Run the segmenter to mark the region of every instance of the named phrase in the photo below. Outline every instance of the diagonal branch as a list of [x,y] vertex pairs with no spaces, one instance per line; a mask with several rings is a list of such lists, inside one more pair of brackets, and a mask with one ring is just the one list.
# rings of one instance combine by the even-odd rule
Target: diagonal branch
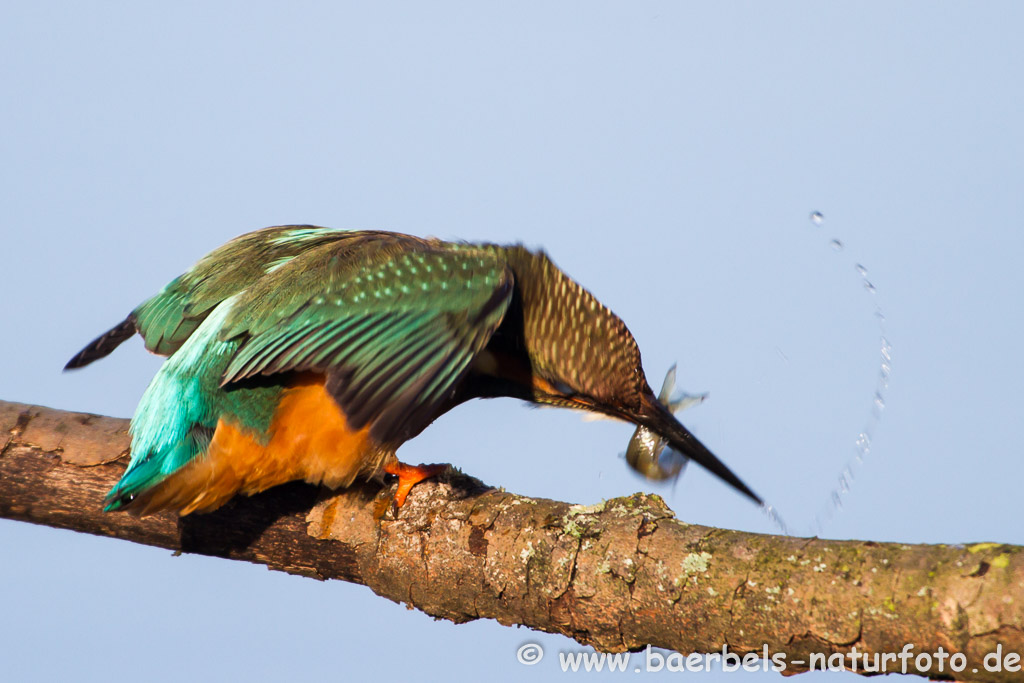
[[[101,513],[100,500],[124,470],[128,446],[127,421],[0,401],[0,516],[183,551],[266,564],[270,568],[320,579],[340,579],[367,585],[377,594],[458,623],[482,617],[564,635],[603,651],[639,650],[651,645],[684,653],[722,652],[766,654],[792,674],[809,669],[814,652],[832,659],[814,660],[817,666],[857,663],[858,673],[876,665],[949,679],[987,681],[1018,680],[1010,653],[1024,653],[1024,558],[1020,547],[990,543],[967,546],[928,546],[767,536],[686,524],[676,519],[658,496],[641,494],[586,506],[520,496],[491,488],[455,471],[416,486],[397,520],[377,520],[373,512],[380,487],[368,483],[337,494],[296,483],[250,498],[239,498],[215,513],[181,518],[166,514],[140,519],[121,513]],[[988,671],[993,662],[997,646],[1001,646],[1003,672]],[[929,652],[931,662],[917,671],[915,657]]]

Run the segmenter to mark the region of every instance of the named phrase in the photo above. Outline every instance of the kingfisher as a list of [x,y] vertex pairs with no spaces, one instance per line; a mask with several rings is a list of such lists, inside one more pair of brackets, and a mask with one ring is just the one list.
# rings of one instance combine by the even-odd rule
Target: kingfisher
[[168,510],[184,515],[215,510],[238,493],[250,495],[296,479],[340,490],[358,479],[398,478],[391,506],[397,512],[416,483],[440,473],[447,465],[409,465],[398,461],[397,449],[453,407],[474,398],[512,397],[536,404],[578,409],[625,421],[649,431],[760,505],[762,500],[675,418],[670,407],[657,398],[646,381],[638,345],[622,320],[559,268],[545,253],[516,245],[450,242],[382,231],[350,231],[305,225],[264,228],[241,236],[214,250],[74,356],[64,369],[80,368],[104,357],[137,332],[150,352],[167,357],[144,393],[131,422],[131,460],[122,477],[105,498],[105,510],[126,510],[142,515]]

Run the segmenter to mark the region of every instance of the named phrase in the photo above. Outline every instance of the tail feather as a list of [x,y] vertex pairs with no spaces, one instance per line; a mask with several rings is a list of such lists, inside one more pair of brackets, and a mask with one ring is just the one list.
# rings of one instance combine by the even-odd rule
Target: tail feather
[[132,313],[123,321],[98,337],[82,349],[64,367],[65,371],[82,367],[108,355],[122,343],[137,332],[137,328],[134,316]]
[[[189,464],[210,444],[210,430],[194,427],[187,436],[167,451],[159,454],[151,452],[138,460],[132,462],[115,486],[108,492],[104,500],[104,511],[127,509],[141,515],[150,514],[173,506],[163,505],[166,500],[160,499],[156,505],[152,504],[153,495],[159,492],[162,484]],[[178,505],[177,510],[184,506],[186,501]]]

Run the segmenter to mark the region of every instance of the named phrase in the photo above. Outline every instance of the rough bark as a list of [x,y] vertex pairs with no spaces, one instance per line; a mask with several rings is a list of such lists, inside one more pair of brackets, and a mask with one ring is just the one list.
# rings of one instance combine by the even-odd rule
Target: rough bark
[[[237,498],[216,513],[179,518],[166,514],[141,519],[122,513],[101,513],[100,500],[126,467],[128,444],[127,421],[0,401],[0,516],[118,538],[181,551],[262,563],[274,569],[321,579],[339,579],[365,584],[379,595],[455,622],[484,618],[565,635],[602,651],[640,650],[650,645],[683,653],[751,653],[785,656],[786,674],[807,670],[812,654],[868,656],[899,653],[913,642],[908,671],[916,672],[914,657],[923,653],[964,653],[965,669],[955,675],[947,658],[940,672],[936,656],[921,674],[956,680],[999,681],[1020,680],[1009,653],[1024,653],[1024,558],[1019,547],[993,543],[929,546],[760,535],[687,524],[678,520],[658,496],[639,494],[587,506],[524,497],[493,488],[454,471],[416,487],[397,519],[374,517],[381,487],[370,483],[336,494],[296,483],[250,498]],[[987,671],[985,657],[1001,645],[1003,672]],[[900,671],[901,659],[889,660],[887,671]]]

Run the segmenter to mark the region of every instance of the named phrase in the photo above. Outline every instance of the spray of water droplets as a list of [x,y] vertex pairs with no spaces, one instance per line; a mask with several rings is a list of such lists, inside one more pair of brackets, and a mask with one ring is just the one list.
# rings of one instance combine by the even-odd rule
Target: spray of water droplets
[[[868,276],[868,269],[859,262],[854,264],[854,269],[859,277],[863,288],[871,298],[879,334],[879,369],[869,411],[863,427],[854,440],[852,452],[838,476],[835,484],[821,508],[815,516],[810,533],[820,536],[826,523],[832,520],[838,511],[842,508],[844,496],[850,492],[856,472],[862,467],[872,447],[872,434],[876,431],[886,404],[886,398],[892,367],[892,346],[887,337],[885,326],[886,318],[878,302],[877,289]],[[761,508],[763,514],[784,534],[789,534],[789,529],[775,507],[766,503]],[[809,216],[810,222],[817,227],[822,227],[826,221],[821,211],[813,211]],[[836,252],[842,252],[844,247],[843,241],[833,237],[827,244]]]
[[[885,326],[886,318],[878,302],[878,294],[875,286],[869,278],[867,268],[860,263],[854,263],[854,269],[866,293],[871,296],[879,337],[879,370],[868,414],[863,427],[854,440],[851,454],[839,474],[835,485],[822,507],[814,517],[811,533],[820,535],[826,523],[832,520],[838,511],[842,508],[844,496],[850,491],[856,473],[863,465],[872,448],[872,434],[876,431],[886,405],[886,398],[892,367],[892,346],[888,339]],[[824,216],[820,211],[816,211],[810,214],[810,222],[818,227],[824,226]],[[837,252],[842,250],[842,242],[834,238],[829,243]]]
[[785,522],[779,514],[775,507],[766,503],[762,503],[761,507],[761,511],[783,535],[790,535],[789,529]]

